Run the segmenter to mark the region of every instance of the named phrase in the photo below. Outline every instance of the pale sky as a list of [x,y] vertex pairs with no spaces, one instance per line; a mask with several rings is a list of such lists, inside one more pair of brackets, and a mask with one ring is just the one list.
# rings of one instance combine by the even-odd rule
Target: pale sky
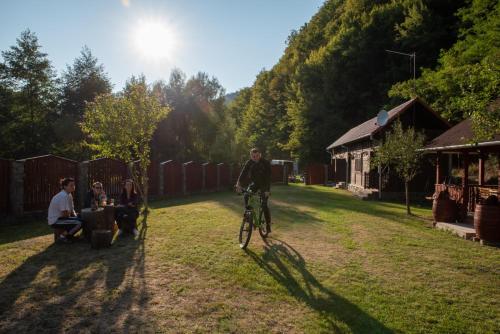
[[190,76],[201,70],[217,77],[228,93],[251,85],[261,68],[269,69],[278,61],[284,50],[286,39],[292,29],[298,29],[314,15],[322,4],[322,0],[251,0],[246,1],[212,0],[162,0],[90,0],[86,1],[40,0],[1,1],[0,8],[0,50],[5,50],[13,44],[22,31],[28,28],[37,34],[39,41],[55,68],[59,73],[78,56],[83,45],[89,46],[95,56],[103,63],[116,91],[121,89],[126,79],[133,74],[145,74],[149,82],[161,79],[167,80],[172,67],[179,68]]

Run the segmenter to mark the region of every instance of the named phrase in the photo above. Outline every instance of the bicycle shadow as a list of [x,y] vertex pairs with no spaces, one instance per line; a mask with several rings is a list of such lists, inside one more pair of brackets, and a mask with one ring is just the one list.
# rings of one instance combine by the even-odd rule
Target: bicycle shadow
[[303,257],[298,251],[284,241],[269,237],[265,242],[264,252],[261,257],[251,250],[246,249],[246,253],[268,274],[281,285],[287,289],[290,294],[297,300],[305,303],[314,310],[319,313],[320,317],[326,322],[329,331],[340,332],[345,330],[337,325],[337,322],[341,322],[347,325],[353,333],[393,333],[393,331],[365,312],[357,306],[346,299],[340,296],[319,282],[307,268]]

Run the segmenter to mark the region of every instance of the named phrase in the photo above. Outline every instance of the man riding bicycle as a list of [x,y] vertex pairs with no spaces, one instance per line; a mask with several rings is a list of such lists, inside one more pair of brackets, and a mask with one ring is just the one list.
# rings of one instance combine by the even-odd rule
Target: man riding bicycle
[[[236,185],[237,191],[241,192],[242,188],[242,184],[249,184],[249,188],[252,192],[256,192],[260,191],[261,194],[262,206],[266,222],[268,232],[271,232],[271,218],[270,211],[268,207],[268,199],[270,194],[271,174],[271,167],[270,162],[263,158],[262,157],[260,152],[256,147],[250,150],[250,159],[245,164],[238,178]],[[245,208],[248,207],[249,194],[244,195]]]

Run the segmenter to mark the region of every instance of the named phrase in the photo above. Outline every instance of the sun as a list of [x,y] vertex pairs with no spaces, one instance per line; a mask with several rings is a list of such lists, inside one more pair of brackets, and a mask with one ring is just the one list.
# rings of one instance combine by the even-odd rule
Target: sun
[[171,59],[175,50],[176,44],[175,35],[170,27],[165,23],[159,20],[143,20],[138,22],[136,27],[134,28],[133,37],[134,45],[138,52],[145,58],[153,60],[160,60]]

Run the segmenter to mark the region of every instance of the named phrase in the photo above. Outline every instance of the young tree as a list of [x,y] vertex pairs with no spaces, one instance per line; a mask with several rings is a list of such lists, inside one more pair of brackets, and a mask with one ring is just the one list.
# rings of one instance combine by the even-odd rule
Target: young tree
[[420,150],[424,145],[425,138],[423,134],[416,132],[412,127],[404,130],[401,123],[398,121],[393,124],[392,132],[387,132],[385,140],[382,144],[376,151],[374,160],[376,164],[393,166],[398,174],[404,181],[405,185],[405,193],[407,214],[411,215],[409,192],[409,183],[418,173],[423,152]]
[[[134,181],[137,185],[145,207],[144,212],[148,212],[148,183],[147,170],[150,163],[151,140],[159,122],[167,116],[169,108],[161,105],[146,84],[144,78],[132,78],[127,84],[123,92],[117,96],[107,94],[98,96],[95,101],[87,104],[82,124],[82,129],[89,139],[88,147],[97,152],[97,156],[121,159],[129,164]],[[134,161],[139,161],[138,168],[134,167]]]
[[51,123],[56,105],[55,74],[46,53],[42,52],[37,36],[29,30],[25,30],[16,41],[17,43],[8,50],[2,52],[3,62],[0,66],[0,83],[3,92],[10,92],[10,105],[4,114],[9,121],[2,125],[2,138],[0,143],[3,149],[17,157],[38,154],[47,152],[53,139],[51,132]]

